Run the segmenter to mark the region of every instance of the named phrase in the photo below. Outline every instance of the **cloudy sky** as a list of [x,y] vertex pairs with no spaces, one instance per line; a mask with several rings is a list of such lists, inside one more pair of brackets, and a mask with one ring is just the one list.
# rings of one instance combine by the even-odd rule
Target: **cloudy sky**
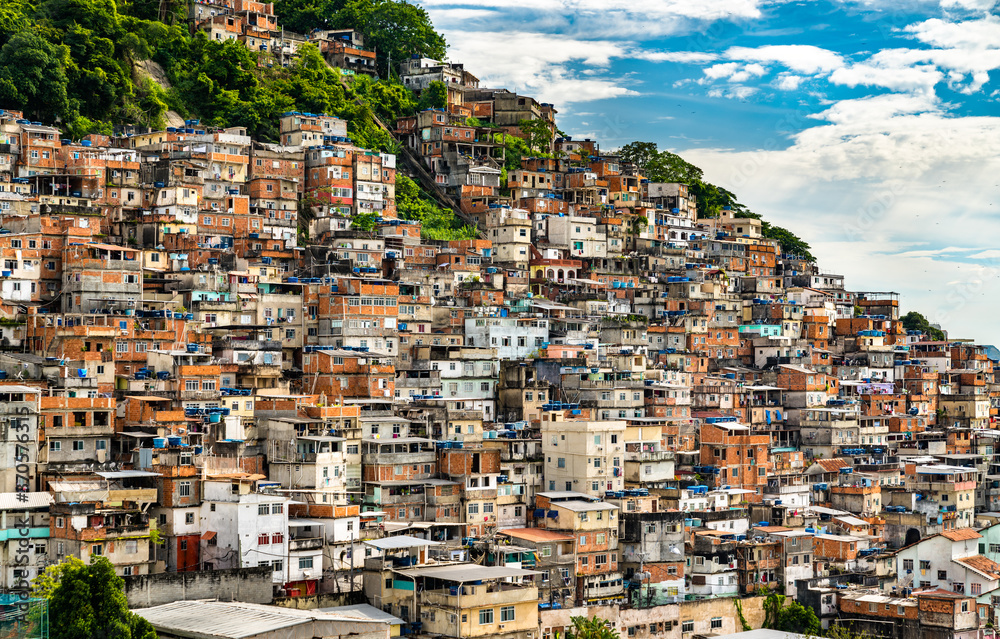
[[996,0],[602,0],[423,0],[437,27],[447,35],[450,60],[464,62],[484,86],[505,87],[557,105],[560,128],[573,136],[597,138],[607,151],[634,140],[652,141],[702,167],[708,179],[736,192],[740,200],[772,222],[791,228],[811,244],[823,270],[844,274],[851,290],[900,292],[903,311],[918,310],[950,330],[950,336],[1000,344],[1000,50],[1000,2]]

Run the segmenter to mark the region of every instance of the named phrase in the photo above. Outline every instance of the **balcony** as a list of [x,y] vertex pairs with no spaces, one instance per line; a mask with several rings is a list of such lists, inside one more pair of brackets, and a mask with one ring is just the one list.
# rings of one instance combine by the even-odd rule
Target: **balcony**
[[322,549],[324,543],[322,538],[313,538],[291,539],[289,541],[289,551],[291,552]]
[[671,451],[652,451],[632,452],[626,451],[625,456],[625,461],[646,462],[674,461],[674,453]]
[[645,380],[637,379],[596,380],[595,380],[579,380],[579,388],[584,389],[613,389],[636,388],[645,388]]
[[455,609],[459,609],[459,602],[464,600],[463,607],[479,605],[479,599],[484,604],[495,606],[522,603],[527,601],[536,602],[538,598],[537,588],[533,586],[523,586],[502,582],[492,582],[484,587],[476,585],[474,595],[465,587],[467,595],[463,598],[460,593],[464,588],[428,590],[422,592],[422,602],[426,605]]
[[212,348],[254,351],[278,351],[282,350],[282,343],[280,340],[258,339],[241,339],[229,337],[213,338]]
[[179,392],[179,397],[181,401],[214,401],[219,399],[220,395],[219,391],[190,391],[184,390]]

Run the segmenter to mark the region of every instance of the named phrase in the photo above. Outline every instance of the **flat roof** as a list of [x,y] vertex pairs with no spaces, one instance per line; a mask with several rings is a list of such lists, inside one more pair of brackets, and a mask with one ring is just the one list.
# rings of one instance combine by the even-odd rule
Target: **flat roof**
[[440,542],[432,541],[404,535],[371,540],[367,540],[362,543],[381,550],[393,550],[423,546],[442,545]]
[[461,583],[475,581],[527,576],[541,574],[540,572],[500,566],[483,566],[478,564],[471,563],[467,564],[456,564],[440,566],[428,566],[396,571],[405,575],[413,577],[427,577],[449,581],[453,581]]
[[125,470],[121,471],[99,472],[93,473],[105,479],[119,479],[145,477],[157,477],[161,476],[159,473],[147,471],[129,470]]
[[589,494],[572,491],[546,491],[537,493],[537,495],[550,499],[581,498],[593,499]]
[[572,541],[576,538],[572,535],[544,529],[536,528],[517,528],[515,529],[507,529],[499,531],[497,534],[534,542]]
[[367,619],[388,623],[391,625],[401,625],[406,622],[402,619],[394,616],[369,604],[357,604],[355,605],[321,608],[316,609],[320,612],[335,614],[341,616],[357,616]]
[[20,493],[11,492],[7,493],[0,493],[0,511],[11,510],[19,510],[46,507],[50,506],[54,501],[52,494],[48,492],[36,492]]
[[41,393],[43,389],[22,385],[4,385],[0,384],[0,393],[6,392],[29,393]]
[[[313,610],[301,610],[247,603],[195,600],[191,601],[179,601],[154,607],[137,609],[132,611],[150,622],[159,633],[187,637],[193,639],[239,639],[269,635],[276,636],[312,636],[317,633],[329,633],[338,629],[326,625],[331,623],[362,624],[388,624],[385,620],[340,615]],[[355,634],[358,628],[345,627],[338,634]],[[303,630],[291,630],[301,625]]]
[[588,502],[576,500],[568,500],[570,501],[555,502],[550,505],[553,507],[562,507],[575,512],[606,510],[618,510],[620,507],[604,502]]

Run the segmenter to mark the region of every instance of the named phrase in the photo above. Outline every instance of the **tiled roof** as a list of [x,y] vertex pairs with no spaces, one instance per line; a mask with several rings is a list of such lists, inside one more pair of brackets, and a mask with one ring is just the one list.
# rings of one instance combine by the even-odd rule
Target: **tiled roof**
[[940,534],[950,540],[955,541],[961,541],[981,538],[981,534],[970,528],[966,528],[962,529],[957,529],[945,531]]
[[831,458],[829,459],[817,459],[815,463],[816,463],[826,471],[829,472],[838,472],[840,468],[847,467],[851,465],[842,458]]
[[959,558],[954,560],[986,576],[991,579],[1000,579],[1000,564],[988,558],[981,555],[976,555],[971,557]]

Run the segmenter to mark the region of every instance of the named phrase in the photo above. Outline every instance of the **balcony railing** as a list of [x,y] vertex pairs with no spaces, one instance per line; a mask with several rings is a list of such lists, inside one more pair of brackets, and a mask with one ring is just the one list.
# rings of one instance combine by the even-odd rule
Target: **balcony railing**
[[321,549],[323,546],[323,538],[306,538],[304,539],[289,539],[289,551],[299,551]]

